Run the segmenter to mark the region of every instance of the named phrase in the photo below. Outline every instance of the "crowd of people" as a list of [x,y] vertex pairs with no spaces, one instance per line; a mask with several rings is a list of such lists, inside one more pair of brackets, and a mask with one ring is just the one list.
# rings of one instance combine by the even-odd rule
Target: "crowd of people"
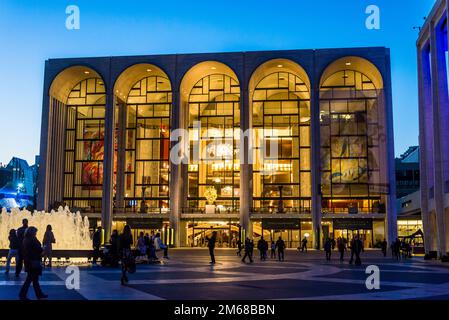
[[[168,254],[169,246],[162,241],[160,233],[151,232],[151,234],[140,232],[135,246],[130,226],[126,225],[120,235],[117,230],[113,231],[108,243],[103,243],[103,231],[101,227],[96,228],[92,237],[92,266],[98,266],[98,260],[101,259],[102,265],[110,265],[114,267],[121,267],[121,285],[129,283],[128,274],[136,271],[136,262],[160,262],[158,251],[163,253],[163,259],[169,259]],[[39,278],[44,268],[52,268],[52,258],[53,246],[56,242],[52,227],[48,224],[41,243],[36,237],[38,229],[28,225],[28,219],[23,219],[21,228],[13,229],[9,231],[9,250],[6,262],[5,275],[10,273],[12,258],[16,260],[15,276],[19,278],[24,266],[27,275],[19,294],[19,299],[28,300],[27,295],[30,286],[32,283],[37,299],[46,299],[48,296],[42,292],[39,282]],[[344,261],[346,251],[350,255],[349,264],[361,265],[361,255],[364,251],[364,243],[356,234],[349,242],[346,238],[340,237],[336,240],[332,238],[326,238],[323,244],[326,261],[331,261],[333,250],[338,249],[340,263]],[[284,261],[286,245],[285,241],[280,236],[275,242],[272,238],[270,243],[262,237],[257,242],[257,249],[259,253],[260,261],[266,261],[270,249],[270,259],[276,259],[280,262]],[[254,262],[253,256],[254,252],[254,242],[250,237],[246,237],[243,244],[240,239],[236,239],[237,256],[241,258],[242,263],[246,263],[248,258],[250,265]],[[398,260],[411,257],[411,246],[403,241],[396,239],[390,246],[392,257]],[[211,237],[206,237],[207,245],[212,265],[216,263],[215,254],[215,248],[217,240],[217,232],[213,231]],[[308,239],[304,236],[297,250],[307,252]],[[384,258],[387,256],[387,243],[385,239],[379,243]],[[244,253],[242,258],[242,249]]]
[[[11,228],[8,236],[9,244],[9,250],[6,263],[5,274],[8,275],[10,271],[11,261],[14,257],[16,263],[15,272],[15,277],[19,278],[23,268],[24,268],[27,275],[19,293],[20,300],[28,300],[27,294],[32,283],[36,297],[40,300],[48,298],[43,292],[40,286],[39,278],[42,274],[43,268],[47,267],[51,269],[52,251],[52,247],[56,240],[52,231],[52,226],[48,225],[44,234],[42,244],[37,238],[37,228],[28,225],[28,220],[23,218],[21,227],[16,230]],[[48,259],[48,264],[45,263]]]

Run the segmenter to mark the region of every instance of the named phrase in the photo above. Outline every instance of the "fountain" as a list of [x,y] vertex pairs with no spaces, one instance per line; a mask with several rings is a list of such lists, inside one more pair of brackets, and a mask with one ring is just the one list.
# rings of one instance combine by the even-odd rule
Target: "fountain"
[[87,217],[82,218],[79,212],[71,213],[68,207],[63,208],[59,207],[57,212],[53,210],[49,213],[42,211],[35,211],[32,213],[26,209],[22,210],[14,207],[9,214],[4,207],[0,215],[0,249],[5,249],[9,248],[9,244],[8,237],[10,229],[18,229],[22,224],[22,219],[26,218],[29,222],[29,226],[33,226],[38,229],[37,238],[42,241],[47,225],[52,225],[54,235],[57,242],[53,245],[53,249],[60,250],[92,250],[92,245],[89,228],[89,221]]

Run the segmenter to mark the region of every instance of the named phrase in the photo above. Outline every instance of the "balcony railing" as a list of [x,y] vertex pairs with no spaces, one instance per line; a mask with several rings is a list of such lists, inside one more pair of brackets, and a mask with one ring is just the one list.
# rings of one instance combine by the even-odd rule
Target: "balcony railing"
[[154,207],[148,207],[144,208],[136,206],[131,206],[133,207],[121,207],[123,208],[118,207],[114,207],[114,213],[124,213],[143,214],[169,214],[169,210],[168,208]]
[[310,208],[286,208],[285,207],[283,211],[279,211],[277,208],[273,208],[269,207],[271,208],[252,208],[251,214],[278,214],[280,215],[283,214],[310,214],[311,212]]
[[[185,214],[204,214],[206,213],[206,209],[205,208],[197,207],[183,207],[182,209],[182,213]],[[239,214],[239,208],[226,208],[222,209],[217,207],[215,209],[215,213],[218,214]]]

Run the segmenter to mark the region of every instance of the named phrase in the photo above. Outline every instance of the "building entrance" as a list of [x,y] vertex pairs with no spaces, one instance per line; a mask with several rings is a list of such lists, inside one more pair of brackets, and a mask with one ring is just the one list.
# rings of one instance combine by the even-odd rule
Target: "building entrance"
[[239,227],[237,222],[215,221],[196,221],[188,223],[187,232],[187,245],[191,247],[207,247],[207,239],[211,237],[213,232],[216,231],[217,235],[216,247],[221,248],[228,248],[237,246],[237,242],[239,235]]
[[334,239],[339,239],[337,238],[341,237],[347,240],[349,245],[352,240],[355,236],[358,236],[361,241],[362,239],[363,245],[364,243],[364,248],[372,248],[373,246],[373,235],[372,230],[359,229],[355,230],[347,229],[336,229],[338,230],[334,230]]

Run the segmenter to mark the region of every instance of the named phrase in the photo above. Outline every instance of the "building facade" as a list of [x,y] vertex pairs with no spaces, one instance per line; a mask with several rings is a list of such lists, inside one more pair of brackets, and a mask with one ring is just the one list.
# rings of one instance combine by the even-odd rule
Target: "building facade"
[[36,203],[37,185],[38,165],[39,157],[36,155],[36,164],[30,166],[27,161],[14,156],[6,166],[0,165],[0,210],[3,208],[9,210],[13,208],[27,208],[31,210],[35,209]]
[[419,184],[420,180],[419,173],[419,146],[413,146],[408,148],[408,150],[399,157],[395,159],[396,185],[396,197],[401,198],[415,192],[419,190]]
[[420,130],[419,134],[420,152],[420,163],[421,207],[424,232],[426,253],[442,257],[447,256],[449,248],[449,129],[447,123],[449,116],[448,82],[447,78],[448,72],[447,64],[448,42],[448,1],[439,0],[435,4],[420,33],[417,43],[419,94],[419,118]]
[[390,61],[389,50],[382,47],[364,48],[163,55],[48,60],[46,64],[43,103],[40,176],[38,207],[47,210],[61,203],[102,222],[107,237],[112,229],[128,224],[136,230],[162,230],[168,243],[178,246],[201,246],[212,231],[218,231],[219,245],[233,246],[237,238],[247,236],[271,238],[283,237],[291,247],[296,247],[305,236],[311,246],[319,247],[324,238],[361,236],[368,247],[385,238],[392,240],[397,236]]

